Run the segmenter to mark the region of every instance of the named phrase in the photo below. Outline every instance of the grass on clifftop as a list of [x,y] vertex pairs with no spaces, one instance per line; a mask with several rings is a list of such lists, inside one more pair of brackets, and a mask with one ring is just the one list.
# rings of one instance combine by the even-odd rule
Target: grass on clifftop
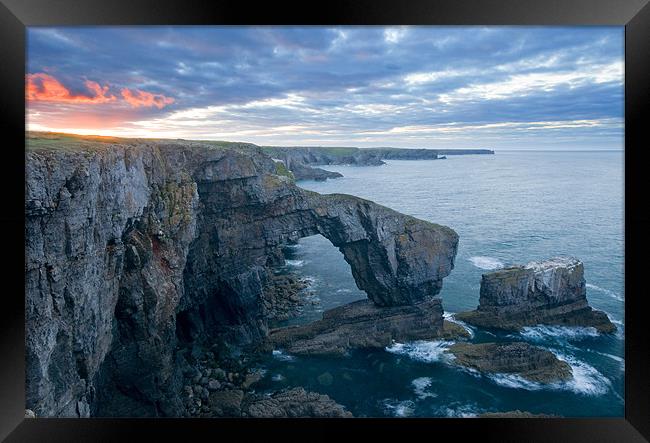
[[115,144],[126,145],[135,145],[143,143],[181,143],[205,145],[220,149],[246,150],[257,149],[257,146],[249,143],[220,141],[202,140],[169,139],[161,138],[133,138],[106,136],[90,135],[82,135],[67,133],[28,131],[25,135],[26,150],[37,150],[66,151],[73,152],[82,150],[93,151],[97,151],[103,149],[107,145]]

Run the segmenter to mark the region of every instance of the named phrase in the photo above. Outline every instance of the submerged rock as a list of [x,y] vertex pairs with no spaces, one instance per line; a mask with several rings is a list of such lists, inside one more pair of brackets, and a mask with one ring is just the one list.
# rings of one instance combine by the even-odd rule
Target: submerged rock
[[559,257],[540,262],[532,262],[524,266],[515,266],[484,274],[481,281],[479,305],[476,311],[457,313],[455,318],[473,325],[491,328],[517,331],[523,327],[539,324],[592,327],[603,333],[613,332],[617,329],[604,312],[592,309],[588,304],[586,297],[586,286],[583,262],[574,258],[565,258]]
[[439,338],[455,338],[469,336],[468,332],[461,326],[451,322],[443,321],[441,301],[437,296],[416,304],[391,307],[378,307],[368,300],[362,300],[329,310],[324,312],[322,319],[305,325],[287,327],[270,330],[269,341],[272,346],[294,354],[342,355],[352,349],[361,348],[383,348],[390,345],[393,341],[406,341]]
[[258,418],[273,417],[338,417],[347,418],[352,417],[352,414],[339,404],[332,400],[329,396],[307,391],[301,387],[281,391],[268,395],[253,394],[245,399],[242,409],[246,416]]
[[568,380],[572,378],[572,370],[569,364],[557,358],[552,352],[523,342],[513,343],[483,343],[479,344],[465,343],[455,343],[445,351],[454,355],[453,363],[487,373],[499,373],[514,374],[533,382],[548,383]]

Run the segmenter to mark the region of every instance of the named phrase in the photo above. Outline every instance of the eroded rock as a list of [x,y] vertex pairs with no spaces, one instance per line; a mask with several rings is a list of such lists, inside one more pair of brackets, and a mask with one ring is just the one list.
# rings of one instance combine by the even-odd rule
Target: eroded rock
[[[416,305],[437,294],[453,265],[459,236],[449,228],[422,221],[359,198],[343,195],[321,195],[296,187],[288,177],[278,174],[276,163],[254,145],[239,143],[220,144],[168,141],[111,140],[107,143],[81,137],[71,141],[57,136],[42,143],[32,137],[26,153],[25,215],[26,353],[26,405],[39,416],[173,416],[183,412],[184,358],[176,353],[179,344],[198,344],[217,340],[244,346],[264,341],[268,331],[263,302],[264,288],[282,245],[309,235],[322,234],[341,250],[358,285],[376,306],[393,307]],[[191,403],[199,411],[206,408],[196,392]],[[200,382],[204,374],[193,375]]]
[[604,312],[592,309],[588,304],[586,297],[586,286],[583,263],[575,258],[558,257],[541,262],[532,262],[524,266],[515,266],[484,274],[481,281],[479,305],[477,310],[455,314],[456,318],[477,326],[508,330],[518,330],[525,326],[531,326],[539,324],[592,327],[603,333],[614,332],[616,328]]
[[395,341],[399,342],[439,338],[457,338],[469,335],[462,326],[449,322],[443,322],[443,312],[440,298],[434,297],[413,305],[389,307],[380,307],[367,300],[361,300],[323,312],[323,319],[304,325],[287,327],[271,330],[269,337],[270,344],[276,348],[281,348],[292,354],[328,355],[343,355],[352,349],[363,348],[383,348]]
[[302,388],[295,388],[277,392],[270,395],[263,395],[257,394],[249,396],[245,399],[242,409],[247,416],[256,418],[275,417],[339,417],[343,418],[348,417],[352,417],[352,414],[343,407],[332,400],[329,396],[307,391]]
[[568,380],[572,378],[572,370],[569,364],[557,358],[552,352],[523,342],[513,343],[483,343],[479,344],[465,343],[456,343],[450,346],[446,351],[454,356],[453,363],[487,373],[499,373],[514,374],[533,382],[550,383]]

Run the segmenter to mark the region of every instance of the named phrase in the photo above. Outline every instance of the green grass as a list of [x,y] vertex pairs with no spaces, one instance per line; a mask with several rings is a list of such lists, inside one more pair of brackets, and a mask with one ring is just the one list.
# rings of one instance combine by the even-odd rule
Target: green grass
[[26,150],[77,152],[80,151],[89,151],[93,152],[102,150],[108,145],[116,144],[123,145],[135,145],[143,143],[187,143],[213,147],[219,149],[231,149],[241,151],[245,151],[259,148],[255,145],[249,143],[205,140],[163,139],[165,138],[133,138],[106,136],[90,135],[82,135],[67,133],[27,131],[25,136]]

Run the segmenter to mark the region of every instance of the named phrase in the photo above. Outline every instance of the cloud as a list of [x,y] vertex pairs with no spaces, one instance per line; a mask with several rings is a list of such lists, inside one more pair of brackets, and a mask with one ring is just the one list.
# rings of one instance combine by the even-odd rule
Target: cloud
[[86,88],[93,93],[92,95],[74,94],[54,77],[45,73],[27,74],[26,98],[31,101],[65,102],[70,103],[77,103],[96,104],[112,102],[116,100],[115,95],[108,95],[108,86],[100,86],[97,82],[86,80],[84,83]]
[[[109,92],[109,85],[102,86],[95,81],[85,80],[84,85],[89,94],[74,94],[56,78],[46,73],[27,73],[26,97],[28,101],[37,102],[63,103],[74,104],[89,104],[93,105],[117,102],[119,98]],[[132,91],[127,88],[122,88],[121,93],[124,101],[132,107],[156,107],[160,109],[174,102],[173,98],[158,94],[154,94],[136,89]]]
[[[230,139],[266,144],[342,144],[447,147],[511,146],[622,147],[624,27],[519,27],[409,26],[405,27],[355,26],[331,27],[311,26],[164,26],[160,27],[28,28],[28,72],[46,73],[57,81],[47,84],[47,95],[39,78],[28,108],[30,125],[61,130],[67,128],[120,134]],[[99,85],[77,80],[85,78],[102,79]],[[100,106],[90,106],[92,101],[111,100]]]
[[154,106],[160,109],[170,104],[174,103],[174,99],[170,97],[167,97],[161,94],[153,94],[148,92],[137,90],[132,91],[127,88],[122,88],[121,94],[125,101],[134,107],[150,107]]

